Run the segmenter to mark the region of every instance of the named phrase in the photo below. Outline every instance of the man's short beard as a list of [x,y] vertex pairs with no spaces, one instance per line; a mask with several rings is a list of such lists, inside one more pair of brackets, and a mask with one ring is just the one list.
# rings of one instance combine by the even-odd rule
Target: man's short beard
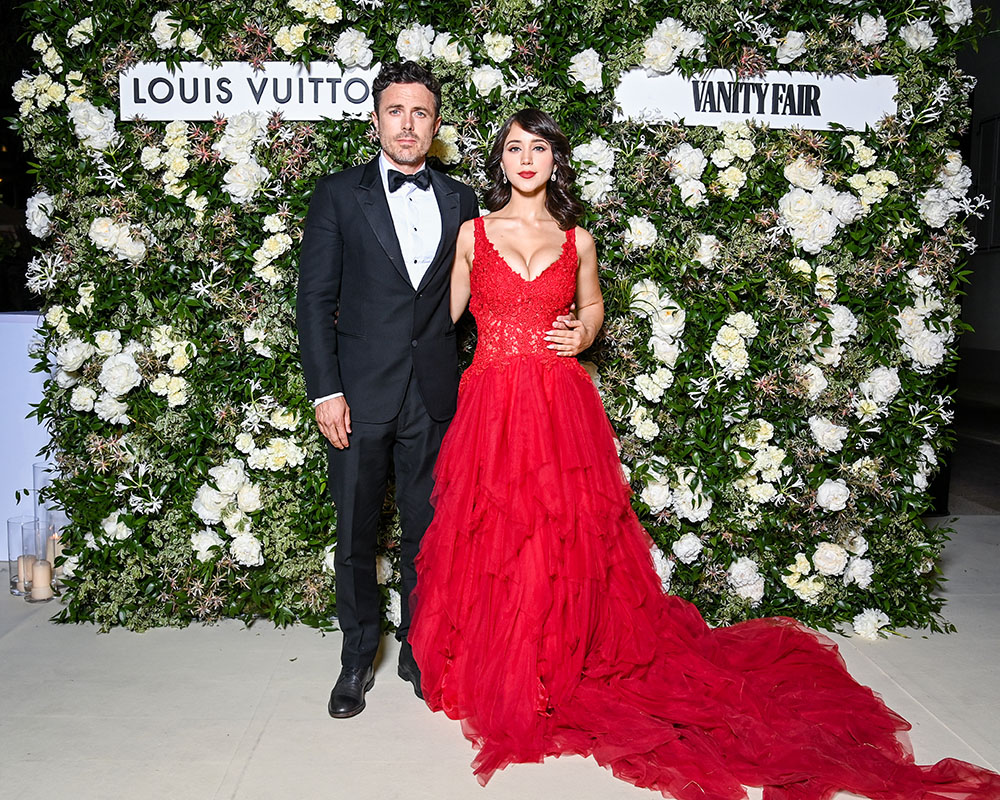
[[415,150],[399,151],[395,146],[395,140],[387,140],[379,136],[380,144],[383,151],[396,163],[403,165],[410,165],[419,164],[426,158],[429,148],[419,153]]

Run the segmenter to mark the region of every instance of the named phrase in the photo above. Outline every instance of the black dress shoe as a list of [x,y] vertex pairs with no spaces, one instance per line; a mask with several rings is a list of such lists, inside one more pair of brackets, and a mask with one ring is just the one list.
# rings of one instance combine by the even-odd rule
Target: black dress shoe
[[398,674],[402,679],[411,683],[418,698],[423,699],[420,670],[413,656],[411,647],[408,642],[402,641],[398,665]]
[[374,668],[370,665],[365,667],[343,667],[336,683],[332,690],[328,704],[328,711],[331,717],[338,718],[348,718],[359,714],[365,707],[365,693],[371,689],[374,683]]

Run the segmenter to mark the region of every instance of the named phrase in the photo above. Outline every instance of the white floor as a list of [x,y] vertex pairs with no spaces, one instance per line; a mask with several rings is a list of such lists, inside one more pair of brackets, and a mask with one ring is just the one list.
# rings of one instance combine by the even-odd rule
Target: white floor
[[[508,768],[481,790],[468,769],[472,754],[456,723],[429,712],[395,674],[396,641],[388,639],[365,713],[351,720],[332,720],[326,715],[326,698],[338,668],[339,635],[324,636],[308,628],[277,630],[263,624],[248,629],[237,623],[135,634],[119,630],[101,636],[90,626],[57,626],[46,621],[56,608],[0,595],[0,674],[4,683],[0,707],[0,791],[3,797],[57,800],[185,798],[407,800],[570,798],[577,800],[635,800],[656,795],[619,782],[592,761],[573,757]],[[841,638],[843,656],[856,677],[879,691],[893,707],[913,723],[912,742],[920,763],[950,756],[1000,768],[1000,516],[961,517],[944,561],[949,617],[958,627],[958,634],[934,636],[919,631],[872,644]]]

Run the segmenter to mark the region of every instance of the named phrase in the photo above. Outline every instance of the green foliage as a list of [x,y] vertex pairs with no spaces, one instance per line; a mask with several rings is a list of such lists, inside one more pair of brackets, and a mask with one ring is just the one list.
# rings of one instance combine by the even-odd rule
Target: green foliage
[[[324,563],[333,540],[334,514],[326,498],[325,450],[304,393],[294,329],[296,251],[313,184],[320,175],[364,162],[378,152],[366,120],[287,122],[272,118],[248,151],[268,176],[247,202],[235,202],[224,181],[229,165],[213,148],[225,133],[224,123],[115,123],[120,139],[95,150],[80,139],[67,112],[81,102],[116,110],[119,71],[139,61],[332,60],[339,36],[350,27],[367,35],[375,62],[396,60],[399,31],[417,23],[452,34],[465,58],[427,57],[444,82],[444,120],[455,128],[459,158],[449,171],[482,192],[489,139],[508,114],[531,104],[553,113],[576,147],[600,138],[614,150],[613,169],[579,162],[587,225],[598,241],[607,310],[605,330],[592,352],[644,524],[673,564],[672,587],[716,623],[782,613],[828,628],[870,607],[886,611],[894,625],[941,626],[936,560],[949,531],[925,527],[926,482],[951,444],[949,399],[941,381],[954,366],[962,251],[970,243],[957,208],[934,227],[921,215],[917,201],[956,165],[945,156],[969,121],[968,80],[955,66],[954,54],[971,30],[909,3],[853,6],[775,2],[571,2],[419,0],[380,4],[344,3],[342,18],[328,23],[285,2],[202,0],[143,5],[117,0],[26,2],[31,40],[43,33],[28,99],[14,124],[35,156],[38,181],[53,196],[52,227],[32,276],[48,311],[37,368],[53,374],[35,414],[52,430],[51,452],[63,471],[53,493],[73,515],[66,542],[70,568],[61,619],[137,629],[234,617],[331,627],[335,620],[334,578]],[[613,90],[621,74],[642,63],[647,37],[669,16],[705,37],[701,47],[675,61],[685,75],[713,65],[748,75],[779,67],[771,38],[801,30],[806,44],[793,69],[897,76],[899,114],[856,136],[874,155],[867,167],[845,132],[642,125],[614,120]],[[801,158],[834,191],[861,198],[866,213],[813,252],[780,220],[781,201],[792,187],[784,169]],[[794,588],[789,566],[828,543],[872,569],[871,583],[826,573],[813,596]],[[141,380],[119,397],[127,409],[115,422],[87,407],[103,392],[110,331],[134,362]],[[229,497],[223,521],[207,521],[195,502],[224,481],[208,472],[237,459],[245,463],[244,486],[260,491],[260,506]],[[655,347],[656,321],[635,306],[634,286],[648,280],[660,304],[684,311],[672,359]],[[902,345],[899,319],[915,307],[925,328],[943,342],[943,356],[920,363]],[[702,152],[704,204],[686,205],[676,178],[678,145],[686,144]],[[742,369],[728,368],[716,345],[741,311],[753,324]],[[876,366],[897,371],[901,390],[873,410],[861,408],[862,385]],[[765,586],[757,605],[736,593],[728,570],[743,556],[755,562]],[[571,58],[590,47],[601,57],[603,90],[591,93],[570,72]],[[134,260],[96,242],[95,219],[117,225],[145,251]],[[861,12],[887,16],[888,39],[862,46],[850,30]],[[396,573],[395,517],[387,507],[382,544],[387,606]],[[923,52],[909,48],[898,31],[923,13],[938,40]],[[840,447],[820,445],[808,420],[819,417],[846,430]],[[817,491],[827,482],[842,482],[850,494],[839,511],[817,503]],[[472,79],[480,67],[499,67],[506,84],[480,96]],[[280,29],[302,24],[308,32],[290,56],[276,48]],[[150,35],[158,11],[168,11],[177,24],[163,48]],[[512,37],[510,55],[492,61],[483,42],[489,32]],[[873,170],[892,170],[895,180],[866,191],[852,183]],[[105,348],[59,372],[72,342]],[[674,547],[691,533],[704,547],[695,559],[673,555]],[[88,14],[94,31],[72,44],[66,36]],[[817,393],[802,368],[820,366],[828,385]],[[46,79],[65,87],[66,99],[41,99]],[[193,539],[206,530],[220,541],[197,556]],[[657,377],[668,385],[652,400],[637,385]],[[634,234],[646,222],[656,228],[652,242]],[[754,441],[761,419],[773,430],[766,440]],[[705,235],[717,237],[715,254],[705,258]],[[722,157],[739,142],[750,154]],[[51,47],[59,66],[40,63]],[[746,181],[733,190],[733,165]],[[843,335],[848,310],[857,328]]]

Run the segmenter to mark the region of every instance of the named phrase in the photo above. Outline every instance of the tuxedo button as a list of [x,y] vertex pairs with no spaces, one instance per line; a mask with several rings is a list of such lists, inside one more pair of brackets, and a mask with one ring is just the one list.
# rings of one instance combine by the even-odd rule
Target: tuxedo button
[[411,347],[416,348],[418,345],[418,340],[415,339],[411,341]]

